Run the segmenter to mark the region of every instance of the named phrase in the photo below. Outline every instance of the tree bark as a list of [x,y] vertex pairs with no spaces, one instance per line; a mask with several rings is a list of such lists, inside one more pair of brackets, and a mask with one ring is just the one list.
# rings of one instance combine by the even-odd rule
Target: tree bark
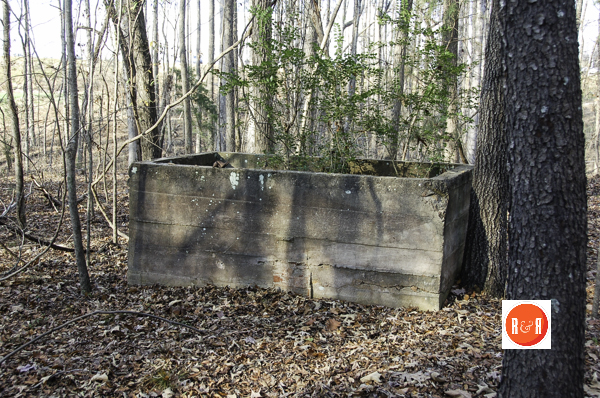
[[[234,92],[231,88],[225,95],[224,108],[224,120],[225,150],[232,152],[236,151],[235,129],[234,98]],[[223,49],[230,47],[233,43],[234,8],[237,3],[233,0],[224,0],[223,19]],[[231,51],[223,57],[222,70],[223,73],[234,73],[234,52]],[[222,78],[222,85],[227,84],[228,78]]]
[[91,284],[89,278],[83,245],[80,220],[78,211],[76,185],[76,160],[80,130],[80,118],[78,98],[77,72],[75,54],[75,41],[73,32],[72,9],[72,5],[71,0],[65,0],[64,5],[64,9],[67,61],[67,80],[69,87],[69,104],[71,123],[70,135],[68,139],[65,156],[66,162],[67,185],[69,204],[69,210],[73,234],[73,241],[81,291],[86,294],[91,292]]
[[[402,112],[402,103],[404,99],[405,75],[405,67],[408,44],[410,17],[412,10],[413,0],[405,0],[400,2],[400,8],[398,11],[398,22],[396,34],[396,43],[394,46],[394,65],[396,69],[394,85],[394,102],[392,112],[392,123],[394,134],[391,138],[388,152],[389,158],[395,160],[398,154],[400,138],[400,120]],[[408,135],[406,143],[406,150],[403,151],[403,161],[405,159],[411,137]]]
[[[179,33],[180,51],[180,64],[182,88],[182,93],[188,93],[190,86],[188,73],[187,48],[185,31],[186,23],[186,0],[180,0],[180,7],[179,11],[180,15]],[[189,97],[186,97],[183,102],[183,119],[184,135],[185,153],[189,154],[193,153],[192,121],[191,116],[191,103]]]
[[[214,0],[208,0],[209,10],[209,28],[208,57],[207,62],[210,66],[213,63],[215,54],[215,25],[214,20],[215,16],[214,7]],[[207,82],[211,100],[215,103],[214,76],[211,72],[208,76],[208,80]],[[217,147],[218,131],[216,127],[216,122],[211,128],[211,144],[212,150],[216,150]]]
[[[247,150],[252,153],[260,153],[271,152],[273,149],[273,126],[269,111],[272,106],[272,97],[267,91],[266,85],[257,86],[253,85],[250,89],[250,101],[249,105],[250,117],[248,127],[248,135]],[[252,65],[257,66],[264,65],[262,71],[266,72],[264,76],[260,76],[261,80],[268,81],[270,70],[265,71],[266,64],[264,64],[271,56],[272,18],[271,16],[270,1],[266,0],[253,0],[253,6],[257,12],[252,30],[251,40],[253,44],[251,48]]]
[[[157,106],[155,86],[157,82],[154,76],[142,5],[143,2],[127,0],[118,11],[115,7],[114,0],[104,0],[105,6],[109,13],[117,32],[120,36],[120,49],[127,69],[128,89],[130,93],[133,112],[138,133],[144,133],[157,122]],[[140,144],[142,160],[147,160],[160,157],[163,149],[159,146],[160,138],[160,125],[149,132],[147,136],[142,139]]]
[[511,202],[510,206],[507,299],[552,300],[551,350],[508,350],[504,352],[500,396],[508,398],[531,397],[583,397],[584,363],[586,245],[586,186],[582,113],[576,18],[574,3],[566,0],[550,0],[542,2],[507,2],[505,34],[506,42],[505,60],[507,69],[506,120],[508,151],[508,167]]
[[14,142],[15,170],[15,191],[16,213],[19,226],[23,229],[26,227],[25,198],[24,195],[24,185],[23,158],[21,144],[21,138],[19,126],[18,112],[14,97],[12,82],[10,50],[10,8],[7,0],[3,0],[3,19],[4,41],[3,45],[4,67],[7,97],[9,108],[9,122]]
[[[446,148],[447,158],[451,162],[467,162],[462,151],[462,147],[460,134],[458,126],[458,79],[456,73],[451,73],[446,84],[447,97],[446,133],[449,138],[448,147]],[[459,10],[460,4],[458,0],[444,0],[444,31],[442,40],[448,52],[453,56],[449,61],[448,67],[455,69],[458,62],[458,39],[459,17]]]
[[482,288],[488,294],[494,297],[503,297],[505,288],[507,260],[507,231],[508,183],[506,165],[507,157],[506,153],[507,145],[504,118],[504,88],[505,80],[503,60],[504,52],[502,22],[500,0],[493,0],[490,27],[485,55],[486,63],[481,91],[479,131],[477,136],[476,159],[473,174],[469,220],[465,251],[465,255],[461,279],[466,286]]
[[152,66],[155,83],[154,87],[155,89],[155,99],[157,104],[160,103],[159,75],[159,46],[158,13],[159,8],[158,5],[159,0],[154,0],[153,5],[153,18],[152,22],[153,28],[153,35],[152,58]]
[[197,5],[198,8],[197,19],[196,54],[197,59],[196,60],[196,73],[197,79],[201,79],[202,52],[201,54],[201,27],[202,25],[201,20],[202,12],[201,14],[202,4],[202,0],[198,0]]

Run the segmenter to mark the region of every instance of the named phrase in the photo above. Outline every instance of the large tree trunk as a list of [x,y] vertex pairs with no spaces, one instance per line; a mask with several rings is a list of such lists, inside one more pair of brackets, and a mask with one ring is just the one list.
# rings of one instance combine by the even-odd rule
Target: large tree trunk
[[[187,50],[185,30],[186,24],[186,0],[180,0],[180,7],[179,11],[180,15],[179,31],[180,53],[180,63],[182,87],[182,91],[185,95],[190,88],[188,72]],[[191,103],[189,97],[186,97],[183,102],[183,123],[184,131],[185,153],[189,154],[193,153],[192,125],[191,112]]]
[[506,153],[507,145],[504,121],[504,70],[503,63],[504,49],[500,0],[493,0],[489,34],[485,54],[486,61],[481,94],[479,131],[477,137],[476,157],[471,194],[471,203],[469,211],[469,223],[466,242],[465,255],[461,279],[465,285],[482,288],[487,293],[495,297],[503,297],[505,288],[507,259],[507,224],[508,184],[506,165]]
[[586,238],[586,186],[580,78],[575,7],[571,0],[549,0],[542,2],[507,2],[505,34],[506,42],[506,117],[510,195],[509,246],[507,300],[552,300],[551,322],[552,350],[508,350],[504,352],[500,396],[505,397],[583,397],[585,312]]
[[[128,89],[130,93],[132,106],[138,133],[144,133],[157,122],[157,107],[155,86],[156,82],[154,76],[145,23],[142,2],[129,0],[124,0],[121,10],[115,9],[114,0],[103,0],[119,36],[120,49],[128,72]],[[160,125],[150,131],[145,138],[141,140],[141,152],[143,161],[160,157],[163,151],[160,145]]]
[[69,210],[72,227],[74,247],[81,291],[84,293],[89,293],[91,288],[83,246],[80,220],[78,211],[76,185],[76,172],[75,168],[79,136],[80,132],[80,116],[78,98],[77,74],[75,54],[75,40],[73,32],[72,9],[71,0],[65,0],[64,4],[64,8],[67,62],[67,79],[69,87],[69,104],[71,123],[70,135],[68,139],[65,156],[66,162],[67,186],[69,203]]
[[17,106],[15,102],[12,84],[11,69],[10,46],[10,8],[8,4],[8,0],[3,0],[3,19],[4,41],[3,45],[4,67],[4,77],[9,108],[9,122],[14,142],[15,170],[15,199],[17,220],[21,228],[25,228],[26,224],[24,188],[23,161]]

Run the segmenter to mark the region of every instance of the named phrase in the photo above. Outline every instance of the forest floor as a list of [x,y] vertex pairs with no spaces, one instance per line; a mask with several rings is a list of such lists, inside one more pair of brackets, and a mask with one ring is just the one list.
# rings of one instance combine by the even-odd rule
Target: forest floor
[[[94,291],[86,297],[80,293],[75,263],[71,253],[51,250],[20,274],[0,282],[0,354],[2,358],[24,343],[78,317],[87,316],[56,330],[18,352],[0,365],[0,397],[17,396],[206,397],[494,397],[501,372],[501,302],[455,287],[444,308],[437,312],[425,312],[410,308],[395,309],[327,300],[315,300],[271,289],[247,288],[129,286],[126,279],[127,263],[127,245],[122,238],[117,246],[111,243],[111,230],[98,211],[91,225],[91,262],[89,269]],[[586,394],[600,397],[600,344],[600,321],[590,319],[590,313],[598,245],[600,241],[600,178],[589,181],[589,231],[587,283],[588,311],[586,334]],[[38,191],[33,190],[27,201],[28,233],[50,240],[61,216]],[[41,251],[40,246],[24,240],[0,225],[0,241],[7,247],[27,261]],[[126,176],[122,175],[119,187],[118,224],[127,233],[128,210]],[[16,260],[0,247],[0,277],[15,266]],[[67,247],[70,243],[67,213],[56,243]],[[10,179],[4,178],[0,183],[0,198],[6,203],[10,202]],[[49,181],[44,186],[58,198],[58,183]],[[113,311],[143,312],[163,319]],[[83,202],[80,207],[83,226],[86,220]],[[94,314],[95,310],[114,313]]]

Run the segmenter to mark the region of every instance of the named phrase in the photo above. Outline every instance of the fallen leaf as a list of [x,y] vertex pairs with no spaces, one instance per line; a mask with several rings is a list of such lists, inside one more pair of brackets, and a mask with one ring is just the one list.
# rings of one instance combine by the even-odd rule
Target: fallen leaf
[[162,398],[171,398],[175,395],[170,387],[166,389],[162,392]]
[[22,366],[18,366],[17,369],[20,372],[28,372],[28,371],[36,369],[36,366],[33,364],[27,364],[29,365]]
[[108,381],[108,377],[107,374],[103,373],[104,374],[97,374],[93,376],[90,380],[90,382],[98,381],[99,382],[104,382]]
[[478,389],[475,395],[493,393],[494,391],[490,389],[488,385],[485,383],[480,384],[476,385],[478,386]]
[[341,324],[342,323],[332,318],[331,318],[327,320],[325,324],[326,330],[330,331],[334,331],[338,329],[340,326]]
[[381,377],[382,375],[378,372],[377,371],[361,378],[360,381],[362,383],[366,383],[370,381],[376,382],[377,383],[381,383]]
[[431,379],[436,382],[443,383],[441,382],[445,382],[445,379],[439,374],[441,373],[435,372],[431,372],[430,375]]
[[448,390],[444,392],[446,393],[445,394],[452,397],[465,398],[471,398],[472,396],[469,392],[462,390]]
[[250,398],[261,398],[262,396],[260,394],[260,390],[257,392],[256,392],[252,390],[251,389],[251,393]]

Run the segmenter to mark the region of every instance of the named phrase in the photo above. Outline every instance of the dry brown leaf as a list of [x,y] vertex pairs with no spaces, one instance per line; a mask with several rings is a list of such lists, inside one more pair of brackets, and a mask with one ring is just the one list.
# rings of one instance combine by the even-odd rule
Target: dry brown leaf
[[447,390],[446,392],[445,390],[445,394],[452,397],[465,398],[472,398],[471,392],[470,394],[469,392],[462,390]]
[[325,326],[326,330],[330,331],[334,331],[338,329],[341,325],[341,322],[338,321],[333,318],[331,318],[326,321]]

